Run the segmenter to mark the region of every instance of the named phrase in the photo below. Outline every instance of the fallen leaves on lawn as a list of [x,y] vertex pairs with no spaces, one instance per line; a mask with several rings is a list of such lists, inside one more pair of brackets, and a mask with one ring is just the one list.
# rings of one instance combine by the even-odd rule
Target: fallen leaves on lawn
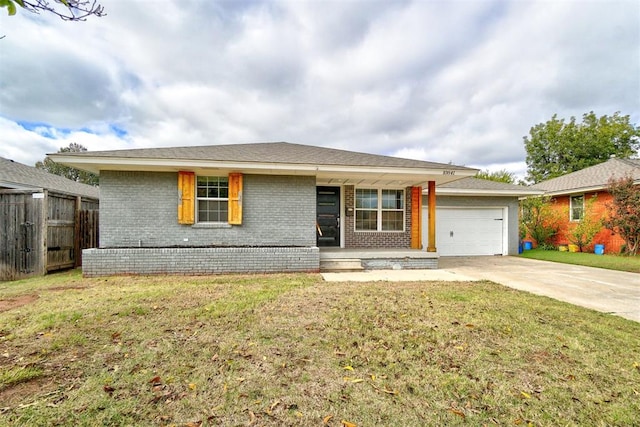
[[345,420],[341,420],[342,426],[345,427],[357,427],[357,425],[351,422]]
[[466,416],[464,412],[460,410],[453,408],[449,408],[448,411],[464,419],[466,418]]
[[330,421],[333,417],[333,415],[328,415],[323,418],[323,423],[324,425],[328,425]]

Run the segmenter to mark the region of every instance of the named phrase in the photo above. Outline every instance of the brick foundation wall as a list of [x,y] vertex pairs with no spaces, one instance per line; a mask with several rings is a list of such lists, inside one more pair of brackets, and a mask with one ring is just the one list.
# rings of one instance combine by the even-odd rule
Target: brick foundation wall
[[186,275],[201,275],[233,273],[315,272],[319,272],[319,251],[318,247],[294,248],[285,248],[264,247],[262,248],[139,248],[87,249],[83,251],[83,276],[88,277],[95,277],[111,275],[148,275],[163,274]]
[[344,222],[345,232],[345,248],[410,248],[411,244],[411,193],[410,188],[405,188],[405,232],[355,231],[355,186],[345,186],[344,190],[345,212],[353,212],[346,217]]

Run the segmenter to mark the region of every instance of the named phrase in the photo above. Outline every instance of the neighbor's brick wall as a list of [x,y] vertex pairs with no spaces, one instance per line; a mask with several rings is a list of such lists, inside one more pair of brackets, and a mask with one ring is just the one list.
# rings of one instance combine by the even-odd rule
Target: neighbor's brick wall
[[243,225],[233,226],[226,224],[213,226],[199,225],[182,225],[177,223],[177,206],[178,202],[177,173],[102,171],[101,175],[100,244],[102,248],[129,247],[220,246],[292,246],[311,247],[316,245],[315,225],[316,187],[314,177],[300,176],[281,176],[245,175],[243,193]]
[[344,186],[345,213],[352,209],[353,215],[347,215],[344,222],[345,232],[345,248],[410,248],[411,244],[411,194],[410,187],[405,189],[405,232],[384,232],[362,231],[355,231],[355,186]]
[[[569,243],[568,234],[571,229],[576,226],[576,222],[570,221],[569,211],[570,207],[570,196],[555,196],[553,200],[554,207],[564,219],[561,224],[560,232],[552,239],[552,243],[556,245],[565,245]],[[620,252],[624,241],[619,235],[603,227],[603,229],[595,236],[593,241],[587,250],[592,252],[595,244],[605,244],[605,253],[611,253],[616,254]],[[597,196],[593,206],[594,211],[600,218],[606,218],[607,214],[607,204],[612,203],[612,196],[606,191],[585,193],[585,202],[595,195]]]
[[87,249],[83,251],[83,276],[88,277],[95,277],[111,275],[152,275],[156,274],[199,275],[230,273],[264,273],[287,272],[319,272],[319,250],[316,246],[306,248],[135,248]]

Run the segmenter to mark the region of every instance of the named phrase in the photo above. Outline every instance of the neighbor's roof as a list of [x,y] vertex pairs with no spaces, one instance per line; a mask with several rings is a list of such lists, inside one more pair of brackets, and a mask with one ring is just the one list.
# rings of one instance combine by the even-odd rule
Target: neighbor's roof
[[437,186],[436,191],[437,195],[451,195],[480,196],[508,196],[519,197],[537,195],[541,195],[543,191],[520,185],[511,184],[472,177],[469,177]]
[[640,185],[640,159],[627,159],[611,158],[605,162],[571,173],[533,185],[532,188],[536,189],[543,190],[549,195],[567,194],[588,191],[594,191],[606,188],[611,178],[617,179],[630,176]]
[[12,160],[0,157],[0,188],[38,190],[44,189],[93,198],[99,198],[99,189],[96,187],[76,182],[63,177],[49,173],[43,170],[16,162]]
[[475,175],[476,169],[453,165],[336,149],[283,142],[155,148],[119,150],[57,153],[49,155],[54,161],[96,173],[101,170],[158,171],[199,170],[205,173],[217,170],[222,172],[235,170],[247,173],[314,175],[336,183],[339,176],[351,177],[355,183],[366,175],[370,181],[375,176],[389,183],[391,179],[401,180],[403,175],[408,178],[407,182],[420,183],[419,175],[423,175],[425,182],[427,175],[437,175],[440,182],[447,182],[461,177]]

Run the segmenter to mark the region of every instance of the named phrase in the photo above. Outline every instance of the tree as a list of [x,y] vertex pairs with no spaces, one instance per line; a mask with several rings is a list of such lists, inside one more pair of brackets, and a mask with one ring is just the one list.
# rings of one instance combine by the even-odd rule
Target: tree
[[[39,169],[43,169],[50,173],[64,177],[74,181],[95,186],[97,186],[99,181],[98,176],[95,174],[55,163],[54,161],[47,157],[46,157],[43,162],[37,162],[35,167]],[[67,147],[61,147],[57,153],[74,152],[87,152],[86,148],[80,144],[72,143]]]
[[622,237],[626,245],[626,252],[630,255],[636,255],[640,249],[640,185],[635,183],[631,176],[618,179],[611,179],[608,184],[608,190],[612,197],[612,202],[607,206],[609,215],[605,222],[605,226]]
[[84,21],[88,17],[92,15],[99,17],[105,16],[104,7],[99,4],[94,0],[54,0],[53,4],[46,0],[0,0],[0,7],[6,7],[8,11],[8,15],[12,16],[17,13],[17,6],[33,13],[39,13],[43,11],[51,13],[67,21]]
[[527,173],[527,181],[533,184],[582,169],[605,161],[614,155],[621,158],[628,158],[633,156],[640,147],[640,127],[630,123],[630,116],[621,116],[618,111],[612,116],[597,117],[595,113],[591,112],[583,115],[582,122],[578,124],[573,116],[568,123],[554,115],[549,121],[535,125],[530,129],[529,136],[524,137],[526,153]]
[[580,252],[583,252],[586,247],[590,245],[596,235],[602,228],[603,224],[603,220],[594,210],[593,206],[598,196],[595,195],[586,201],[583,214],[579,221],[571,226],[567,236],[569,241],[578,247]]
[[559,231],[563,216],[562,213],[553,208],[551,202],[551,197],[547,196],[538,196],[534,197],[530,197],[521,201],[521,236],[526,236],[527,234],[536,241],[537,245],[543,247],[551,244],[551,240]]
[[485,171],[481,171],[476,174],[476,178],[488,180],[510,184],[515,184],[515,176],[513,173],[509,172],[505,169],[502,170],[491,172],[487,170]]

